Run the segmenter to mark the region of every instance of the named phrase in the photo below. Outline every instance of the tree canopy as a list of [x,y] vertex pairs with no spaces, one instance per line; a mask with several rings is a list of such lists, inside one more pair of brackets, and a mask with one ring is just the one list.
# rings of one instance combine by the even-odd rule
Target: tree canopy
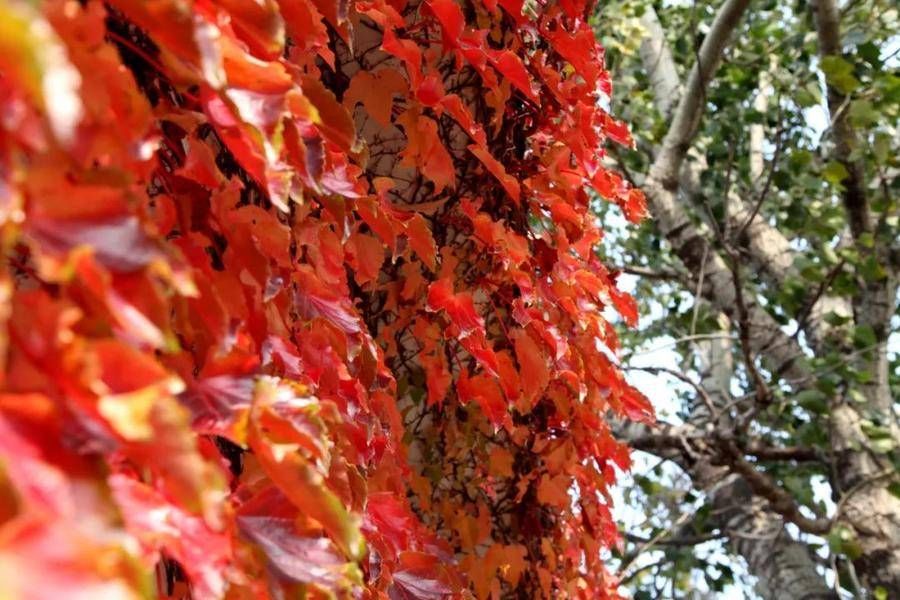
[[900,380],[898,289],[900,266],[898,183],[898,11],[892,2],[652,2],[628,0],[603,4],[595,24],[617,86],[612,105],[635,131],[635,150],[612,148],[611,161],[646,192],[651,215],[636,235],[614,236],[605,260],[635,274],[643,327],[625,336],[623,362],[630,373],[648,372],[658,377],[653,389],[676,389],[663,409],[664,394],[651,398],[661,408],[659,429],[622,427],[617,432],[646,453],[624,497],[635,515],[621,555],[626,583],[638,598],[686,597],[700,588],[716,595],[737,579],[731,593],[766,598],[892,598],[900,592],[900,488],[897,477]]

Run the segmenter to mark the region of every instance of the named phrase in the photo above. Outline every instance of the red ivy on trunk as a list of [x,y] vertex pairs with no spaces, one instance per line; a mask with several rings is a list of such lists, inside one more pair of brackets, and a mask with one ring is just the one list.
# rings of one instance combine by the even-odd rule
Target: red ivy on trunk
[[618,342],[602,310],[609,304],[632,322],[637,310],[594,253],[601,232],[590,208],[590,186],[636,221],[644,216],[643,196],[601,165],[605,139],[631,144],[627,129],[601,108],[611,86],[581,0],[542,3],[516,0],[109,0],[3,0],[0,9],[0,241],[6,266],[0,277],[0,596],[20,598],[286,598],[605,597],[616,585],[599,562],[600,548],[616,543],[607,490],[629,452],[611,437],[606,414],[651,421],[653,412],[610,359]]

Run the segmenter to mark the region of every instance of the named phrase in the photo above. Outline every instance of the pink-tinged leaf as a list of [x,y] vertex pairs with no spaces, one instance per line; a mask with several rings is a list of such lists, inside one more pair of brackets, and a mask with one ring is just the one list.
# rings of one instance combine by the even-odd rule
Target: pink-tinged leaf
[[68,520],[57,521],[44,518],[36,511],[4,522],[0,551],[0,597],[21,600],[54,600],[62,598],[69,600],[138,600],[143,597],[135,591],[142,582],[133,558],[114,542],[121,541],[120,532],[99,530],[91,537],[88,530],[94,529]]
[[224,570],[231,557],[231,540],[227,534],[213,529],[201,517],[190,514],[171,504],[160,494],[152,488],[125,475],[115,474],[110,477],[109,484],[129,531],[141,542],[152,560],[162,551],[179,561],[187,573],[197,598],[212,600],[221,597],[225,589]]
[[199,433],[223,436],[240,445],[245,444],[246,421],[252,398],[254,382],[252,377],[238,377],[230,375],[221,375],[197,380],[189,385],[179,399],[192,411],[192,429]]
[[361,331],[359,319],[355,312],[349,299],[323,284],[308,265],[303,265],[294,272],[294,279],[297,284],[295,292],[295,301],[298,309],[303,316],[308,319],[320,317],[325,319],[347,333],[353,334]]
[[261,185],[266,186],[266,174],[267,164],[262,140],[259,134],[240,121],[234,110],[225,102],[221,96],[211,89],[204,86],[201,91],[201,100],[206,113],[221,139],[232,153],[240,165]]
[[66,252],[80,246],[90,247],[98,261],[113,272],[128,273],[136,271],[150,263],[153,259],[162,257],[160,250],[146,235],[140,222],[135,216],[124,216],[102,221],[89,221],[36,219],[31,222],[30,233],[45,252]]
[[431,579],[424,575],[411,570],[404,570],[393,574],[393,585],[389,588],[388,595],[391,600],[442,600],[448,598],[452,592],[449,586],[436,579]]
[[322,471],[322,462],[315,454],[316,446],[321,446],[320,440],[311,437],[316,433],[310,425],[301,423],[302,431],[295,427],[290,413],[311,405],[315,400],[311,398],[295,398],[293,390],[269,380],[257,382],[248,435],[248,443],[263,469],[284,495],[306,516],[317,521],[344,555],[353,560],[358,560],[364,554],[365,542],[359,528],[358,517],[349,511],[340,498],[329,486]]
[[409,547],[411,539],[415,532],[417,521],[406,501],[389,492],[375,492],[368,495],[363,529],[367,532],[367,536],[377,535],[390,544],[396,554]]
[[325,537],[309,537],[297,528],[299,513],[286,497],[274,486],[265,489],[241,507],[236,520],[242,534],[263,550],[273,571],[281,578],[298,582],[312,584],[331,591],[347,590],[352,582],[351,577],[357,570],[343,559],[331,541]]
[[[75,506],[69,481],[64,473],[52,465],[41,460],[39,447],[16,430],[8,420],[0,414],[0,460],[6,476],[13,485],[18,496],[29,505],[48,515],[55,515],[62,518],[70,518]],[[18,396],[5,399],[1,404],[5,406],[8,402],[41,404],[41,397]]]

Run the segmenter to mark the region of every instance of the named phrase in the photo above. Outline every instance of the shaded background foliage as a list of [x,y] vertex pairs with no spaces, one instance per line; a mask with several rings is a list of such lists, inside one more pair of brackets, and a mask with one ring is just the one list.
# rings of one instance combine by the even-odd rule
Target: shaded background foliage
[[[614,149],[611,160],[646,190],[653,219],[642,224],[639,235],[612,238],[606,259],[633,274],[642,316],[640,331],[625,333],[628,370],[656,377],[644,387],[661,410],[662,432],[622,428],[634,446],[646,450],[624,504],[635,509],[620,558],[628,588],[639,598],[709,596],[782,598],[893,597],[900,593],[900,551],[898,547],[897,402],[900,392],[897,297],[898,237],[898,11],[891,2],[624,2],[604,2],[595,24],[617,86],[612,105],[636,131],[636,149]],[[705,78],[689,79],[703,59],[716,69]],[[705,43],[718,35],[725,39],[718,53],[703,54]],[[678,115],[698,120],[694,129]]]

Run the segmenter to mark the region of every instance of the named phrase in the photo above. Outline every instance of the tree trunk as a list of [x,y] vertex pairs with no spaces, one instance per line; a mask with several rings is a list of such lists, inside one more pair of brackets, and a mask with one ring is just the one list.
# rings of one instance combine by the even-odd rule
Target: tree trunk
[[[861,348],[851,354],[854,370],[869,375],[859,384],[848,382],[842,394],[834,399],[831,409],[831,442],[836,465],[835,483],[840,491],[838,522],[851,528],[859,547],[859,555],[853,562],[862,584],[873,591],[881,587],[890,594],[900,595],[900,500],[886,487],[896,476],[890,456],[875,447],[862,428],[865,421],[886,430],[893,450],[900,448],[900,432],[894,416],[888,380],[887,342],[897,288],[897,274],[892,271],[888,254],[892,239],[877,230],[872,215],[864,179],[865,167],[858,153],[859,137],[847,117],[845,106],[849,99],[833,86],[828,85],[828,105],[832,120],[833,155],[846,169],[842,196],[851,235],[861,259],[883,266],[884,276],[860,273],[852,300],[854,322],[857,328],[870,331],[875,342],[871,347]],[[818,0],[813,6],[821,59],[841,56],[840,12],[834,0]],[[858,403],[851,396],[854,387],[864,400]]]

